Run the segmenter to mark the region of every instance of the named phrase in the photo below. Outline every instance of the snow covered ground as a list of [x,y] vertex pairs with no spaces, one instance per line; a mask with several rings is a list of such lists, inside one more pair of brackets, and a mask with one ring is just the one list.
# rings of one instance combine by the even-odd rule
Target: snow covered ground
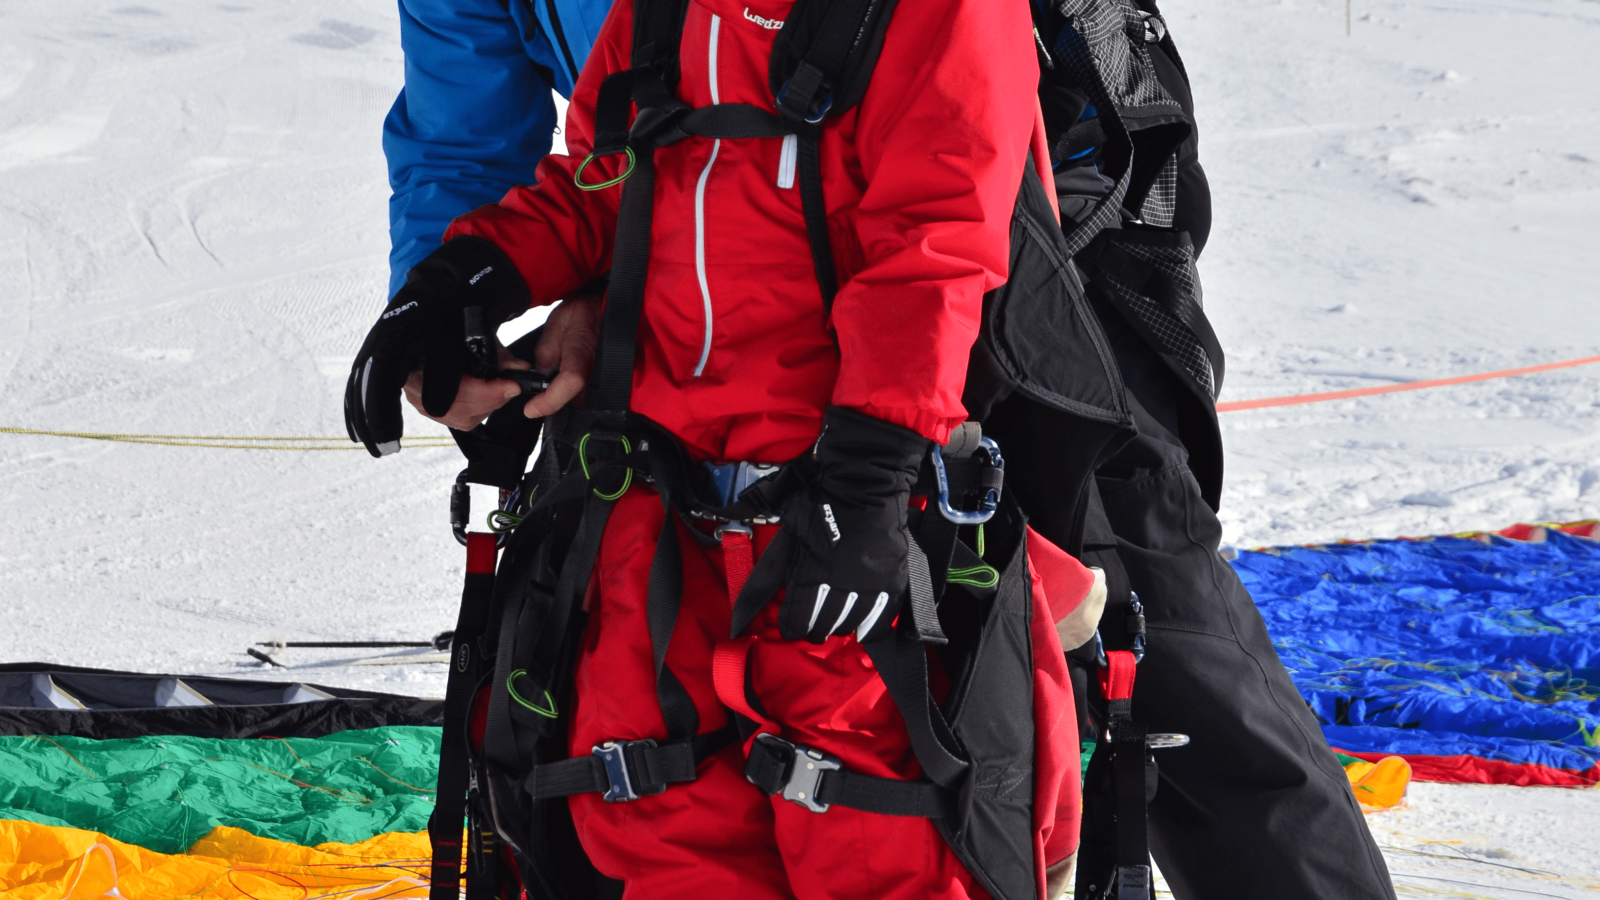
[[[348,362],[382,299],[388,238],[379,129],[402,72],[394,9],[390,0],[143,0],[139,3],[12,0],[0,5],[0,426],[127,433],[318,436],[342,435],[340,388]],[[1209,309],[1230,355],[1226,400],[1452,375],[1594,354],[1600,339],[1591,269],[1600,210],[1600,110],[1590,61],[1600,26],[1595,0],[1356,0],[1349,38],[1342,3],[1169,0],[1168,17],[1197,84],[1205,159],[1216,191],[1217,227],[1202,264]],[[424,638],[452,625],[462,554],[447,532],[447,489],[460,465],[455,450],[417,448],[378,463],[359,452],[244,452],[0,435],[0,658],[154,670],[267,675],[241,653],[251,641]],[[1600,515],[1600,365],[1511,380],[1326,404],[1224,415],[1231,467],[1224,509],[1228,540],[1241,546],[1439,532]],[[1417,785],[1409,810],[1370,818],[1408,896],[1578,897],[1600,890],[1600,801],[1593,792]],[[441,665],[311,669],[296,677],[421,694],[442,693]],[[443,430],[413,419],[412,435]]]

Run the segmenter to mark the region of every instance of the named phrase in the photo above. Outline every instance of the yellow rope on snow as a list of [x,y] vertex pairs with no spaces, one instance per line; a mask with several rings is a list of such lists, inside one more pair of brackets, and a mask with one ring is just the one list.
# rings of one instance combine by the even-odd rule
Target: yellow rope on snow
[[[0,434],[32,435],[153,445],[226,449],[307,451],[320,450],[362,450],[362,445],[349,442],[347,437],[282,437],[135,434],[48,430],[11,427],[0,427]],[[406,441],[406,446],[426,448],[455,446],[453,440],[445,435],[426,435]]]

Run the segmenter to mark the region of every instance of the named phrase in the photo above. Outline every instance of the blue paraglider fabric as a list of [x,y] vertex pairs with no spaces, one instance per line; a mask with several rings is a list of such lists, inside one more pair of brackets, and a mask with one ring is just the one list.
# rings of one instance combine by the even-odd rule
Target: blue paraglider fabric
[[1578,773],[1599,772],[1600,756],[1600,543],[1551,530],[1543,543],[1525,543],[1496,536],[1382,541],[1242,552],[1233,564],[1256,600],[1283,660],[1333,747],[1370,754],[1457,756]]

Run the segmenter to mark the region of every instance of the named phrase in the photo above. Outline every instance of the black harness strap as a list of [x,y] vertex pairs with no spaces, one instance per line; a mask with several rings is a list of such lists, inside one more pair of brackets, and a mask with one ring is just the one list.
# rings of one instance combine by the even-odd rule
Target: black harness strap
[[[745,769],[746,778],[771,796],[780,795],[802,802],[809,800],[825,809],[834,804],[878,814],[929,818],[955,817],[957,802],[955,792],[930,782],[888,779],[851,772],[821,754],[809,755],[796,745],[770,734],[762,734],[752,743]],[[800,774],[794,770],[801,759],[820,770]]]
[[887,636],[862,644],[905,720],[912,748],[927,777],[937,784],[946,787],[955,787],[964,776],[969,765],[959,743],[929,689],[926,651],[922,642],[896,627]]
[[488,534],[468,534],[468,565],[453,643],[451,666],[448,676],[436,804],[428,825],[433,859],[430,878],[430,900],[457,900],[460,889],[463,823],[466,813],[470,771],[470,736],[466,726],[475,688],[482,676],[479,642],[487,626],[494,588],[495,536]]
[[820,126],[805,126],[799,134],[797,148],[797,173],[808,240],[811,246],[814,265],[824,305],[825,314],[831,313],[832,304],[839,289],[828,227],[820,161]]
[[[619,742],[628,785],[638,797],[663,792],[669,785],[694,781],[699,763],[737,741],[737,732],[730,727],[688,740],[659,744],[652,741],[629,741]],[[536,802],[590,792],[609,793],[618,787],[601,756],[590,754],[547,764],[535,765],[523,782],[523,788]]]

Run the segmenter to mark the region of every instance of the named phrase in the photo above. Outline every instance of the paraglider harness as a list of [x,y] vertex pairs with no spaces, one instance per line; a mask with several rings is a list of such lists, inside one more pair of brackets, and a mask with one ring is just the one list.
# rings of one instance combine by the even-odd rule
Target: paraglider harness
[[[865,90],[896,0],[799,0],[776,38],[770,73],[778,114],[740,103],[691,109],[673,95],[686,0],[636,0],[632,68],[607,77],[598,92],[595,151],[574,176],[586,190],[623,185],[608,295],[586,408],[531,423],[512,402],[475,431],[454,434],[469,463],[452,494],[452,526],[467,549],[467,572],[449,679],[433,840],[432,900],[454,900],[462,877],[461,821],[467,819],[466,894],[471,899],[503,896],[520,882],[530,897],[583,898],[617,896],[621,885],[597,874],[580,847],[564,798],[588,791],[624,803],[694,779],[699,762],[769,723],[745,688],[748,642],[739,635],[787,579],[781,529],[759,561],[750,560],[750,523],[777,519],[786,500],[816,474],[807,455],[768,472],[747,464],[693,466],[671,435],[628,409],[651,235],[655,150],[686,138],[757,139],[794,136],[804,217],[825,309],[838,289],[823,202],[818,143],[825,120],[854,106]],[[1031,591],[1025,555],[1025,516],[1004,486],[1000,448],[970,423],[944,448],[931,452],[913,494],[929,497],[928,508],[912,513],[911,592],[892,633],[864,645],[903,716],[924,777],[914,782],[875,778],[847,771],[836,760],[761,728],[746,759],[749,781],[823,815],[833,803],[885,814],[929,817],[973,876],[998,900],[1034,897],[1039,878],[1034,861]],[[1026,165],[1012,221],[1011,281],[986,295],[980,339],[973,350],[964,404],[976,420],[1004,401],[1073,423],[1073,457],[1051,469],[1072,468],[1070,505],[1132,425],[1121,381],[1037,172]],[[569,757],[564,704],[586,615],[581,609],[609,513],[631,485],[652,487],[667,511],[651,567],[646,607],[665,739],[601,742],[588,755]],[[709,520],[727,559],[734,629],[715,660],[717,689],[736,726],[701,735],[694,703],[664,660],[682,598],[678,521]],[[500,488],[490,533],[469,532],[468,484]],[[594,159],[619,155],[626,161],[621,175],[604,181],[583,181]],[[930,693],[927,666],[932,647],[952,685],[941,699]],[[540,453],[525,473],[526,461],[541,436]]]
[[[1155,0],[1043,0],[1031,3],[1041,66],[1040,99],[1067,243],[1084,278],[1088,297],[1101,321],[1130,329],[1161,359],[1183,389],[1177,411],[1180,434],[1206,501],[1215,507],[1220,493],[1221,449],[1214,402],[1224,376],[1224,353],[1203,311],[1194,259],[1209,230],[1210,195],[1198,162],[1196,127],[1187,73]],[[1133,708],[1135,677],[1147,643],[1144,609],[1117,554],[1117,544],[1094,486],[1089,486],[1072,544],[1083,562],[1105,569],[1109,591],[1100,625],[1088,645],[1067,649],[1085,740],[1095,746],[1084,779],[1084,818],[1075,895],[1081,900],[1154,898],[1146,810],[1159,782],[1154,751],[1188,744],[1187,735],[1149,734]],[[1060,492],[1018,492],[1020,502],[1046,536],[1053,537],[1040,504],[1058,504]],[[1035,430],[1020,429],[1021,446],[1034,444]],[[1089,704],[1089,681],[1097,682],[1100,702]]]

